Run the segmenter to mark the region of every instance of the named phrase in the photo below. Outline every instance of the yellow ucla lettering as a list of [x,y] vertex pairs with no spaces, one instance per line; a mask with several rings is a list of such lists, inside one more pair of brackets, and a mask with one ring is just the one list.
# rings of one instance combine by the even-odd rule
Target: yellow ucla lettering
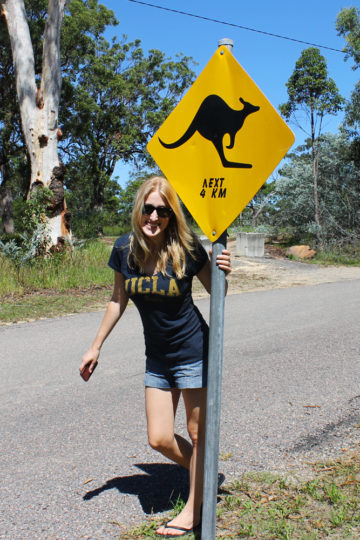
[[138,278],[134,277],[135,278],[131,278],[131,287],[130,294],[135,294],[136,290],[136,285]]
[[130,281],[131,281],[130,279],[126,279],[125,282],[125,291],[128,293],[130,293]]
[[180,292],[175,279],[173,278],[171,278],[169,284],[169,289],[168,296],[180,296]]
[[150,293],[150,287],[144,288],[143,287],[143,281],[145,281],[149,283],[151,281],[149,276],[143,276],[139,278],[138,285],[138,293],[143,294]]
[[157,284],[159,276],[152,276],[152,293],[155,294],[166,295],[165,290],[162,289],[158,290],[157,288]]

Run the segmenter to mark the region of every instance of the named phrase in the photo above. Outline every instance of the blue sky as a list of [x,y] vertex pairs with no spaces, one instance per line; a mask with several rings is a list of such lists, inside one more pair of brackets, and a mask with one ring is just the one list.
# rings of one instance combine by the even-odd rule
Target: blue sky
[[[273,37],[256,32],[249,31],[138,4],[129,0],[99,0],[107,7],[113,10],[120,24],[112,32],[120,38],[125,34],[129,41],[140,38],[144,52],[153,48],[161,50],[169,57],[173,58],[180,52],[193,57],[198,64],[194,69],[197,74],[201,72],[215,51],[219,39],[228,37],[234,40],[234,56],[277,110],[278,105],[287,100],[286,84],[302,51],[310,45]],[[335,25],[336,16],[342,8],[356,5],[354,1],[345,4],[337,0],[305,0],[295,2],[291,0],[277,0],[273,2],[266,0],[226,0],[222,2],[211,0],[142,0],[148,3],[198,15],[300,40],[341,50],[344,45],[344,39],[337,36]],[[334,79],[342,96],[348,98],[360,77],[359,72],[351,69],[352,63],[351,59],[346,62],[342,53],[320,48],[322,54],[327,60],[329,76]],[[342,118],[341,114],[336,117],[327,117],[322,131],[336,132]],[[116,170],[122,185],[127,179],[129,168],[119,165]],[[289,124],[296,136],[295,147],[303,142],[304,134],[294,126]]]

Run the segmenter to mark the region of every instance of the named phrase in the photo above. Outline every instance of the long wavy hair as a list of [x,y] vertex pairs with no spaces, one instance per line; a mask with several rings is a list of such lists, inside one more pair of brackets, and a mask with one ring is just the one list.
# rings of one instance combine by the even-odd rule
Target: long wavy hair
[[129,265],[133,261],[140,271],[144,273],[144,266],[153,253],[149,240],[143,232],[141,228],[142,209],[145,202],[150,193],[156,191],[164,198],[173,211],[167,227],[164,231],[165,235],[165,241],[159,252],[157,267],[162,274],[166,276],[166,267],[171,260],[173,270],[177,278],[181,278],[185,275],[186,261],[186,251],[194,258],[194,252],[196,248],[197,239],[188,226],[177,195],[175,191],[168,181],[164,177],[158,176],[152,176],[141,185],[137,193],[134,203],[131,220],[132,228],[132,233],[130,239]]

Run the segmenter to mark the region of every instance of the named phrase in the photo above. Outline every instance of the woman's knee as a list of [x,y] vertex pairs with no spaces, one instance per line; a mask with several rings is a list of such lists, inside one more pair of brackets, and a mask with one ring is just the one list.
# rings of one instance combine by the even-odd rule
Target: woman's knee
[[193,446],[194,447],[195,447],[204,442],[205,434],[205,427],[200,424],[196,423],[193,423],[188,425],[188,433]]
[[174,442],[174,435],[167,434],[163,433],[148,433],[148,442],[151,448],[157,451],[162,453],[172,447]]

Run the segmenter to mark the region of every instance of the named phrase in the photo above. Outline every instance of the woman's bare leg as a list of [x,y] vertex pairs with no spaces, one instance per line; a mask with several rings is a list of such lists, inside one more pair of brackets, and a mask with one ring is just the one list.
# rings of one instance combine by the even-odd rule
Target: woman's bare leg
[[[205,435],[206,403],[206,389],[192,389],[182,390],[186,410],[188,431],[192,442],[193,449],[190,461],[190,487],[188,499],[181,513],[168,523],[174,527],[178,526],[190,529],[197,525],[200,521],[200,515],[202,502],[203,486],[203,477],[204,457]],[[164,525],[156,531],[161,534],[167,534],[177,536],[175,529],[167,529]],[[180,535],[182,531],[179,529],[178,534]]]
[[146,411],[148,431],[148,437],[150,446],[161,453],[168,458],[186,468],[190,469],[191,460],[193,449],[192,445],[184,438],[174,433],[174,426],[175,416],[181,392],[179,389],[172,389],[166,390],[155,388],[147,387],[145,393]]

